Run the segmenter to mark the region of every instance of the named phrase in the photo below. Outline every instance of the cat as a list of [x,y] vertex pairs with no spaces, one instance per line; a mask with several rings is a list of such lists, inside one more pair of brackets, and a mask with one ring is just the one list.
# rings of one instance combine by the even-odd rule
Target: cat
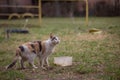
[[16,54],[12,63],[7,66],[6,69],[12,68],[17,62],[19,60],[20,60],[21,68],[24,69],[25,69],[24,64],[25,61],[28,61],[29,64],[32,65],[33,68],[39,68],[34,65],[34,60],[37,56],[39,59],[40,65],[42,69],[47,69],[45,68],[50,66],[49,63],[48,59],[50,54],[52,54],[55,46],[60,43],[60,41],[58,37],[52,34],[51,33],[49,38],[50,39],[48,39],[44,41],[34,41],[25,43],[19,46],[16,50]]

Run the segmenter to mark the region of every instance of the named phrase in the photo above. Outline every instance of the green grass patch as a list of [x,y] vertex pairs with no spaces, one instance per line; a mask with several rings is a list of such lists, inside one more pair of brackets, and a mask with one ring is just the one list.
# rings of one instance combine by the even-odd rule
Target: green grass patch
[[13,80],[20,79],[24,80],[25,78],[24,74],[22,72],[15,70],[6,70],[8,71],[4,71],[0,72],[0,79],[3,80]]
[[[40,25],[38,21],[38,19],[29,19],[28,23],[26,27],[30,32],[29,34],[20,34],[14,33],[10,34],[10,38],[6,40],[4,32],[7,28],[11,29],[13,28],[22,29],[25,21],[24,19],[16,20],[0,20],[0,72],[0,80],[8,80],[23,79],[23,80],[27,77],[31,79],[50,80],[61,80],[61,78],[65,80],[80,80],[78,79],[85,80],[118,80],[120,79],[119,75],[120,75],[120,27],[120,18],[118,17],[94,17],[96,18],[91,17],[89,20],[89,26],[86,26],[84,18],[73,18],[75,19],[67,18],[43,18],[42,20],[42,24]],[[17,70],[13,69],[11,70],[5,71],[5,66],[9,64],[12,60],[15,53],[16,47],[21,44],[29,41],[38,40],[43,40],[48,39],[50,33],[54,33],[56,35],[60,37],[61,43],[60,44],[56,46],[55,52],[50,57],[50,63],[53,68],[53,69],[47,71],[41,70],[39,67],[37,70],[33,71],[31,69],[20,71],[22,70]],[[54,57],[58,57],[60,56],[72,56],[73,58],[73,65],[68,67],[62,67],[54,65],[53,62]],[[89,28],[90,29],[93,28],[101,29],[104,32],[101,34],[97,34],[93,35],[88,32]],[[35,64],[39,66],[37,59],[36,60]]]

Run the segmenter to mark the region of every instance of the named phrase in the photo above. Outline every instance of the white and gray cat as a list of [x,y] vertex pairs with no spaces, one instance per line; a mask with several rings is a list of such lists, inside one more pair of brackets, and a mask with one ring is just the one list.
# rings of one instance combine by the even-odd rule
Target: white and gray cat
[[40,63],[40,65],[42,69],[47,69],[45,68],[50,66],[49,65],[48,59],[50,54],[52,54],[53,51],[55,46],[60,43],[60,41],[58,37],[52,34],[50,34],[50,38],[44,41],[38,41],[28,42],[21,45],[16,49],[16,54],[12,63],[7,66],[6,69],[12,68],[16,63],[19,59],[20,61],[21,67],[22,69],[26,68],[24,66],[24,62],[27,61],[28,61],[30,65],[32,65],[33,68],[37,68],[34,64],[34,59],[38,56]]

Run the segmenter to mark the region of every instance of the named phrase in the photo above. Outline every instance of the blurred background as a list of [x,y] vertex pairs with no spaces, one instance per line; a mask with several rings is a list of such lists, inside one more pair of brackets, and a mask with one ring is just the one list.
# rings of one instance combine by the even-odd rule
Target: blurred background
[[[85,11],[86,6],[84,5],[86,5],[85,0],[70,0],[72,1],[68,0],[41,0],[42,16],[43,17],[70,17],[75,16],[73,17],[81,16],[85,16],[86,10]],[[34,7],[33,8],[27,7],[16,7],[19,6],[27,6],[25,5],[30,6],[28,5],[33,6],[38,6],[38,4],[39,0],[0,0],[0,18],[8,18],[8,14],[13,13],[17,13],[21,14],[26,13],[31,13],[35,15],[36,17],[38,13],[38,8]],[[120,0],[88,0],[89,10],[89,16],[120,16]],[[14,7],[9,6],[11,5],[14,5]]]
[[[0,80],[120,80],[120,0],[0,0]],[[19,67],[19,65],[16,65],[15,69],[7,70],[4,68],[9,64],[10,64],[13,58],[15,51],[16,48],[20,45],[26,42],[40,40],[45,40],[49,38],[49,33],[53,33],[56,35],[60,37],[61,42],[56,48],[55,52],[50,58],[51,70],[41,70],[41,68],[35,69],[37,70],[32,71],[32,69],[19,70],[18,71],[17,66]],[[66,67],[56,66],[53,62],[54,57],[60,57],[62,56],[72,56],[73,58],[73,65],[68,67]],[[35,64],[39,67],[39,65],[36,58]],[[26,68],[29,67],[28,63],[27,65],[26,63]]]

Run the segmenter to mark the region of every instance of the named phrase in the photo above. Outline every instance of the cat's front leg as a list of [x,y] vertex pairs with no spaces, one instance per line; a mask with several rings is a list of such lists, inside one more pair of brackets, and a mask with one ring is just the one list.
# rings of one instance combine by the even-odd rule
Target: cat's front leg
[[44,67],[45,60],[44,62],[45,58],[44,55],[38,55],[40,64],[40,67],[45,70],[47,69]]
[[45,65],[48,67],[50,67],[48,59],[48,57],[46,57],[45,60]]
[[41,68],[44,70],[48,70],[46,69],[48,68],[44,67],[45,59],[44,57],[41,61]]

